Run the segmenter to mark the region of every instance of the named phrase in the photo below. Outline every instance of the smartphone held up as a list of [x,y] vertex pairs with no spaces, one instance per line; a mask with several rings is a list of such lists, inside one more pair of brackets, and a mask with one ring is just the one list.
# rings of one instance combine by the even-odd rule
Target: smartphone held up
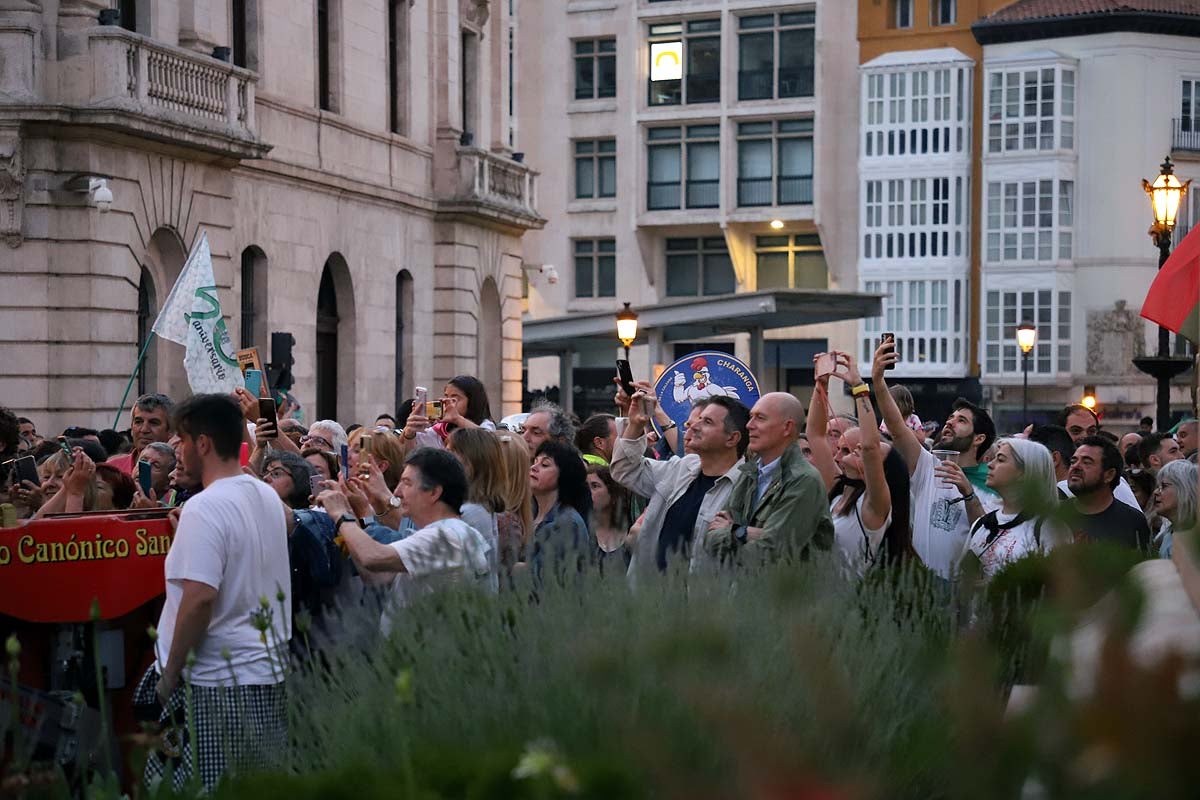
[[[895,344],[895,336],[893,332],[885,332],[881,334],[880,341],[881,345],[885,343],[891,342],[893,346],[893,351],[899,355]],[[893,370],[895,367],[895,362],[884,367],[887,370]]]

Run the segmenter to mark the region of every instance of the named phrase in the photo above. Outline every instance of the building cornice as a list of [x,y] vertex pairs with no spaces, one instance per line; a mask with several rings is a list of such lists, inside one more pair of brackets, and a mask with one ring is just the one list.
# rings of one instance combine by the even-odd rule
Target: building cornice
[[985,45],[1093,35],[1118,32],[1132,32],[1200,38],[1200,16],[1155,12],[1116,11],[1099,13],[1009,21],[996,21],[980,20],[970,27],[978,44]]

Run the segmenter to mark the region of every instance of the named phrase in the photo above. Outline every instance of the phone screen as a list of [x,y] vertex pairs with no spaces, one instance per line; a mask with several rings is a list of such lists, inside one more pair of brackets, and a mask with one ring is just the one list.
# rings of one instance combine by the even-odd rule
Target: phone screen
[[245,388],[255,397],[261,396],[263,374],[260,370],[251,369],[246,371],[245,376]]
[[318,495],[322,490],[322,484],[325,479],[322,475],[314,475],[310,477],[310,494],[314,497]]
[[259,417],[264,419],[269,423],[274,423],[276,427],[276,432],[269,438],[277,438],[278,434],[278,430],[277,407],[274,398],[263,398],[259,400]]
[[441,420],[443,416],[443,406],[441,400],[427,401],[425,407],[426,411],[425,416],[431,420]]
[[621,383],[622,389],[628,396],[632,397],[636,390],[632,383],[633,379],[629,363],[627,359],[617,359],[616,363],[618,371],[618,377]]
[[143,495],[149,497],[152,486],[152,466],[148,461],[138,460],[138,483]]
[[348,445],[344,444],[340,446],[341,469],[343,480],[349,480],[350,475],[349,471],[350,467],[349,462],[349,450]]
[[17,459],[15,463],[16,477],[17,482],[29,481],[36,486],[40,486],[40,481],[37,470],[36,462],[34,456],[25,456]]

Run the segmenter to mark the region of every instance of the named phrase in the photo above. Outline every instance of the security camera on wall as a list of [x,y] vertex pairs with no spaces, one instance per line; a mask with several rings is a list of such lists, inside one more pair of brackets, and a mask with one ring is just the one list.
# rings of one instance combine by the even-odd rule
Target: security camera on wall
[[94,206],[102,213],[110,211],[113,200],[113,195],[107,184],[107,180],[102,178],[98,178],[90,180],[89,191],[89,197],[90,203]]
[[558,271],[554,265],[550,264],[543,264],[540,269],[541,274],[545,277],[549,284],[557,284],[559,277]]

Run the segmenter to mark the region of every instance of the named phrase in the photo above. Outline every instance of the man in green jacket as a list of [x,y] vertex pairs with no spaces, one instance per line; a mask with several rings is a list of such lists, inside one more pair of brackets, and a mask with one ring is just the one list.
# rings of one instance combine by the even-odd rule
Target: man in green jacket
[[748,426],[749,448],[755,456],[743,464],[725,509],[716,516],[710,525],[705,544],[710,553],[724,561],[743,564],[772,562],[784,558],[798,558],[810,545],[827,551],[833,544],[833,527],[823,482],[798,445],[798,438],[804,427],[804,411],[800,401],[790,394],[777,392],[763,395],[752,409]]

